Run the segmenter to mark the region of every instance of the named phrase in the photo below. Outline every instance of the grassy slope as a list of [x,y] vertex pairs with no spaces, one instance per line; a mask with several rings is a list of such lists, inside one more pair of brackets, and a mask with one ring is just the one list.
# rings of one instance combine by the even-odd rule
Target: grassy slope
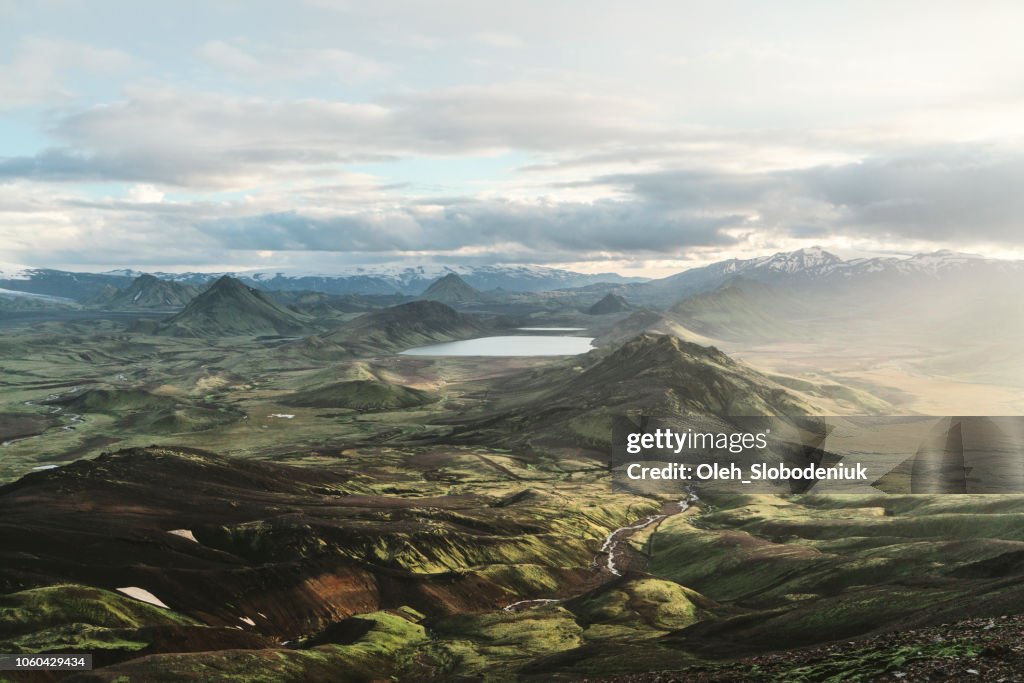
[[391,410],[423,406],[438,400],[437,396],[422,390],[375,380],[351,380],[327,385],[295,393],[281,400],[287,405],[322,408],[345,408],[363,411]]
[[64,650],[73,652],[136,651],[147,647],[147,640],[134,637],[137,630],[147,626],[196,625],[195,621],[166,609],[158,608],[110,591],[79,585],[54,585],[0,596],[0,647],[4,652],[26,654]]
[[235,279],[225,276],[189,302],[183,310],[160,325],[158,332],[165,335],[208,337],[252,335],[297,334],[305,329],[308,321],[292,311],[278,304],[266,294],[250,288]]
[[1024,501],[1015,497],[878,497],[847,496],[784,498],[765,496],[747,496],[716,500],[716,508],[693,525],[674,519],[662,525],[650,540],[651,573],[691,586],[715,600],[742,606],[758,617],[745,616],[717,626],[704,634],[709,643],[741,643],[750,650],[777,649],[858,636],[894,625],[924,625],[972,615],[995,614],[1024,608],[1024,592],[995,572],[984,572],[985,562],[1024,551]]

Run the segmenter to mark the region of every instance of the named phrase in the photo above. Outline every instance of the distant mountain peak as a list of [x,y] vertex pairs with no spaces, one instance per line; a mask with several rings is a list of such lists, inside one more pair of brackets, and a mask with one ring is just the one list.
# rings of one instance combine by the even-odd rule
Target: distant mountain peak
[[228,274],[226,274],[217,278],[212,285],[210,289],[218,288],[222,288],[226,290],[243,288],[247,289],[251,289],[244,284],[241,280]]
[[841,258],[819,247],[811,247],[789,252],[780,252],[768,257],[755,265],[755,267],[787,272],[797,272],[801,270],[809,270],[830,267],[843,263]]
[[433,282],[422,294],[420,298],[450,304],[465,303],[478,301],[481,297],[480,292],[468,284],[457,274],[450,272]]
[[491,440],[504,433],[511,443],[572,444],[606,450],[611,444],[613,416],[628,414],[665,415],[799,415],[812,413],[814,408],[770,379],[712,346],[703,346],[668,334],[643,333],[607,350],[594,351],[576,361],[585,367],[582,371],[567,377],[556,389],[497,418],[488,418],[480,435]]
[[634,308],[621,295],[610,292],[588,309],[587,313],[593,315],[601,315],[631,311]]
[[216,280],[208,289],[191,300],[184,309],[161,326],[160,332],[179,335],[202,336],[223,336],[277,334],[296,334],[304,328],[303,320],[293,312],[282,307],[258,290],[248,287],[238,279],[225,275]]
[[620,346],[607,358],[601,361],[609,365],[623,362],[628,358],[643,356],[650,360],[657,360],[650,367],[657,367],[662,363],[666,364],[677,360],[682,357],[697,357],[733,366],[735,361],[715,347],[696,344],[672,335],[645,332],[627,341]]

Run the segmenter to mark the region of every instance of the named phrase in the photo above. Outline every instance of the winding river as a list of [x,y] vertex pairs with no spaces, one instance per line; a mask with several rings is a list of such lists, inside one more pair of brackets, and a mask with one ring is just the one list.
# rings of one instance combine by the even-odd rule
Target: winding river
[[[690,491],[685,498],[677,503],[679,509],[676,511],[649,516],[634,524],[617,528],[608,534],[601,548],[595,556],[592,566],[610,575],[601,585],[621,575],[619,568],[622,564],[617,562],[627,550],[625,542],[636,532],[661,522],[671,516],[684,513],[699,500],[696,492]],[[548,598],[521,600],[505,606],[504,611],[515,612],[544,605],[559,603],[577,596],[592,589],[593,585],[567,597],[558,599]]]

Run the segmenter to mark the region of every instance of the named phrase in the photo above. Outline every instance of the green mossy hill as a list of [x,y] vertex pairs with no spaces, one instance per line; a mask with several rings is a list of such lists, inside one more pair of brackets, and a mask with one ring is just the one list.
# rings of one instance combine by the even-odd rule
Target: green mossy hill
[[356,380],[335,383],[314,389],[295,393],[282,400],[285,405],[304,407],[331,408],[345,408],[368,412],[408,408],[426,405],[437,401],[438,397],[433,393],[410,387],[373,380]]
[[674,582],[646,576],[639,575],[634,577],[626,577],[566,603],[566,607],[576,615],[576,620],[587,629],[583,635],[589,640],[615,639],[656,636],[684,628],[700,621],[713,603],[699,594]]
[[181,681],[243,681],[247,683],[365,683],[369,681],[401,679],[401,674],[427,641],[425,629],[404,616],[386,612],[373,612],[348,620],[365,622],[361,636],[353,642],[342,644],[330,644],[304,649],[269,648],[256,650],[228,649],[217,651],[150,655],[66,679],[74,683],[169,683]]
[[516,612],[503,611],[462,615],[443,620],[435,624],[433,632],[437,641],[433,654],[436,659],[448,663],[448,672],[453,680],[465,679],[492,682],[517,680],[510,672],[537,658],[575,649],[583,645],[583,628],[576,622],[572,613],[561,606],[548,606]]
[[155,434],[177,434],[203,431],[241,420],[245,415],[233,409],[224,407],[215,408],[199,406],[181,405],[162,409],[134,417],[122,424],[140,432]]
[[621,414],[747,416],[812,414],[815,410],[811,405],[772,380],[714,348],[687,342],[670,335],[644,334],[609,350],[596,350],[587,355],[582,372],[564,375],[557,383],[560,387],[521,407],[493,418],[486,419],[464,431],[474,438],[520,443],[524,440],[602,448],[610,445],[612,418]]
[[27,590],[0,596],[0,638],[6,638],[31,630],[58,626],[69,623],[87,623],[95,626],[136,628],[148,625],[195,623],[191,619],[168,610],[145,603],[114,592],[92,587],[70,584],[62,584]]
[[[709,615],[705,608],[714,606],[707,598],[672,582],[637,574],[623,577],[564,603],[533,604],[520,610],[461,615],[435,621],[432,631],[435,640],[428,653],[445,666],[445,672],[454,680],[481,680],[485,681],[534,680],[528,673],[535,672],[538,680],[574,680],[593,663],[590,674],[608,670],[608,663],[602,661],[601,651],[619,646],[621,654],[629,656],[630,648],[640,648],[658,657],[658,661],[679,661],[679,657],[666,656],[654,649],[659,638],[692,625]],[[614,669],[635,670],[644,667],[645,661],[618,661]],[[567,664],[577,668],[577,676],[567,675],[563,678],[550,676]]]
[[306,326],[306,320],[298,314],[282,306],[260,291],[247,286],[237,279],[225,275],[203,293],[191,300],[183,310],[156,328],[158,334],[201,337],[268,335],[294,335],[302,332]]
[[193,405],[184,399],[153,393],[144,389],[118,388],[105,389],[97,388],[61,397],[47,403],[63,406],[67,411],[86,414],[97,413],[112,415],[119,418],[118,427],[154,434],[184,433],[202,431],[239,420],[244,414],[229,407],[212,407]]
[[171,397],[155,394],[143,389],[102,389],[98,388],[84,391],[80,393],[69,394],[48,402],[57,405],[63,406],[68,410],[85,412],[114,413],[129,411],[164,409],[172,408],[178,405],[179,401]]
[[635,402],[638,397],[663,403],[690,414],[708,414],[722,416],[751,415],[782,415],[805,414],[811,412],[811,407],[765,376],[714,348],[691,343],[670,335],[643,335],[620,346],[580,374],[556,395],[577,402],[582,395],[586,404],[596,404],[606,407]]
[[134,631],[149,627],[197,625],[193,620],[169,610],[150,605],[117,593],[83,585],[63,584],[27,590],[0,596],[0,648],[9,653],[34,653],[60,651],[86,652],[111,651],[138,651],[149,645],[145,638]]

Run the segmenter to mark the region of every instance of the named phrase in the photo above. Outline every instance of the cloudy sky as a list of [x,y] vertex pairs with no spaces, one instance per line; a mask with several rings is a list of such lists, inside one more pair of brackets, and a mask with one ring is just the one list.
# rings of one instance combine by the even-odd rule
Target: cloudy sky
[[202,270],[282,267],[326,271],[352,263],[410,262],[550,264],[585,270],[658,275],[726,257],[749,256],[816,244],[845,253],[904,253],[947,248],[1006,257],[1024,257],[1024,2],[655,2],[311,0],[305,2],[0,0],[0,261],[90,270],[114,267]]

